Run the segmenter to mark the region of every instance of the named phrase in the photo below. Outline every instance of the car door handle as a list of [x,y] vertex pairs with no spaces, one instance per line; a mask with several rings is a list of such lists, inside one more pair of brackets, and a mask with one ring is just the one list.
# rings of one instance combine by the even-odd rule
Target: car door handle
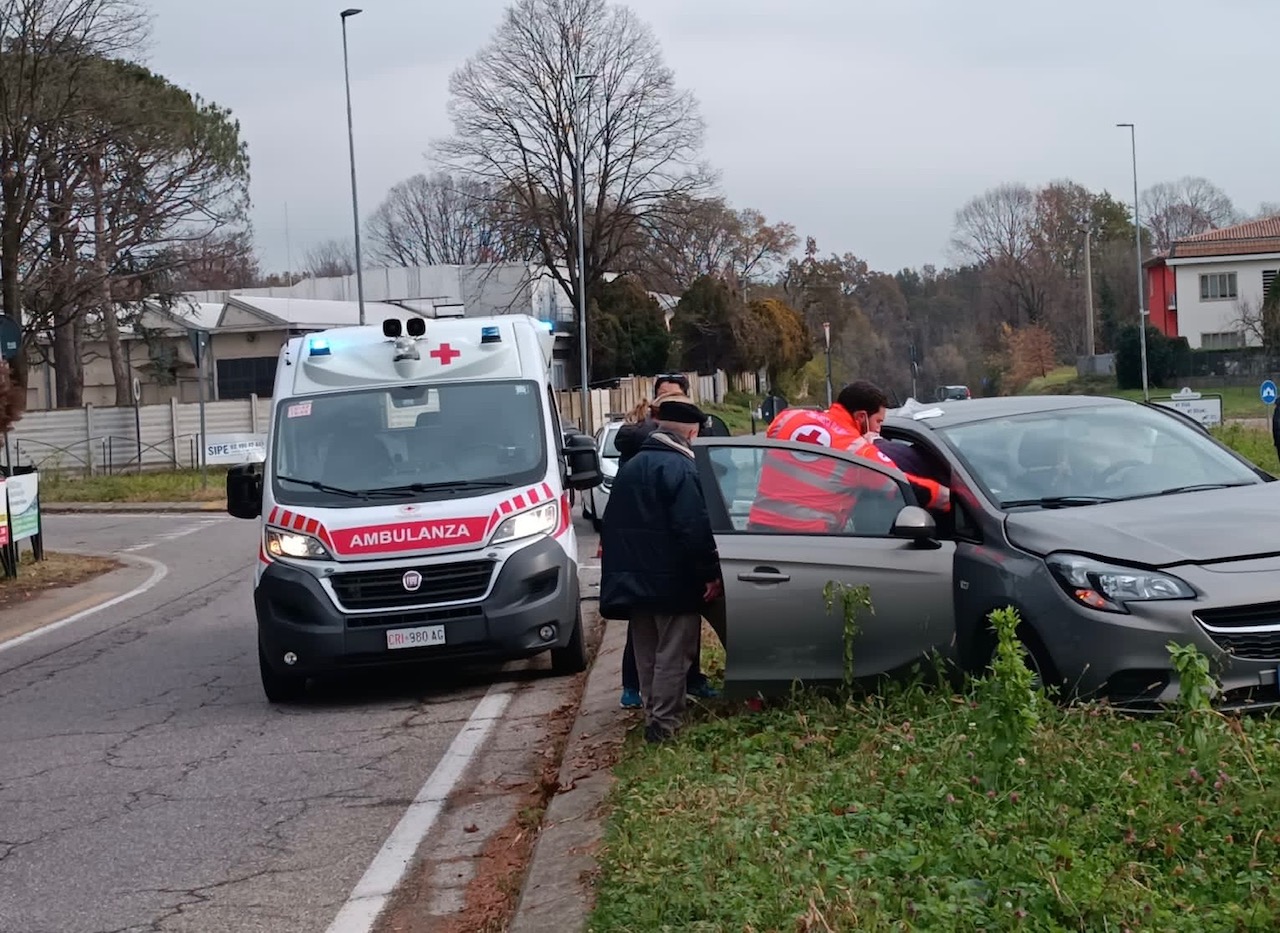
[[742,582],[761,583],[782,583],[791,581],[790,575],[780,572],[774,568],[768,567],[757,567],[751,572],[738,573],[737,579]]

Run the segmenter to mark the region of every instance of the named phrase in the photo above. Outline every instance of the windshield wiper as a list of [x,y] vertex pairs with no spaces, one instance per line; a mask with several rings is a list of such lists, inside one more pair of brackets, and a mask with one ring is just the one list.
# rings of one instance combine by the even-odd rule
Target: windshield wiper
[[326,484],[318,481],[302,479],[277,474],[277,480],[283,481],[305,486],[319,491],[356,498],[367,498],[367,494],[363,491],[353,490]]
[[1008,508],[1028,506],[1039,506],[1046,509],[1076,507],[1119,501],[1113,497],[1080,495],[1065,495],[1004,501],[1000,503],[1001,508]]
[[454,480],[454,481],[427,483],[413,483],[391,486],[373,488],[363,491],[367,494],[406,494],[426,492],[441,490],[486,489],[505,488],[511,484],[503,481]]
[[1224,482],[1222,483],[1208,483],[1192,484],[1168,488],[1156,493],[1149,494],[1149,496],[1165,496],[1183,493],[1255,485],[1251,482]]

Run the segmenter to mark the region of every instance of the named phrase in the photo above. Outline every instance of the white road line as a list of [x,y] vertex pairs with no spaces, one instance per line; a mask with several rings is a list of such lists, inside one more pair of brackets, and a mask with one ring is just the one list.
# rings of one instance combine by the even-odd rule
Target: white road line
[[190,535],[202,530],[207,525],[212,524],[217,520],[209,520],[201,523],[158,535],[152,540],[122,549],[127,553],[134,553],[152,548],[159,544]]
[[0,654],[56,630],[80,621],[92,615],[146,593],[162,581],[168,572],[168,567],[161,562],[144,557],[132,558],[152,567],[152,573],[146,581],[128,592],[116,596],[102,603],[4,642],[0,644]]
[[369,933],[409,866],[418,847],[438,818],[448,798],[495,725],[504,713],[512,697],[506,685],[495,684],[481,700],[359,881],[326,933]]

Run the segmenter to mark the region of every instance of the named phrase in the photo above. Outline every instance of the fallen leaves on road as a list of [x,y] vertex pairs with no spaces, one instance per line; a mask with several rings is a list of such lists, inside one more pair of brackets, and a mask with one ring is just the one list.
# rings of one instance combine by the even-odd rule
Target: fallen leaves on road
[[38,562],[33,560],[30,552],[25,552],[20,564],[18,577],[10,579],[5,578],[0,571],[0,610],[17,605],[46,591],[80,584],[119,567],[119,562],[111,558],[62,553],[46,552],[46,560]]

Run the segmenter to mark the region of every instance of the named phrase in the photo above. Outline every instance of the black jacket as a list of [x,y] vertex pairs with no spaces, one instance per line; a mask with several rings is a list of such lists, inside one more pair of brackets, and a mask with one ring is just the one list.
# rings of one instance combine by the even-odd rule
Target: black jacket
[[705,585],[720,578],[719,561],[706,504],[691,451],[670,433],[650,431],[636,454],[618,471],[604,518],[602,539],[601,614],[608,618],[625,619],[635,611],[662,613],[702,613]]
[[[618,430],[613,443],[619,452],[619,469],[638,453],[646,439],[657,429],[658,423],[654,418],[650,417],[642,421],[622,425]],[[709,422],[702,424],[699,428],[699,436],[708,436],[710,429]]]

